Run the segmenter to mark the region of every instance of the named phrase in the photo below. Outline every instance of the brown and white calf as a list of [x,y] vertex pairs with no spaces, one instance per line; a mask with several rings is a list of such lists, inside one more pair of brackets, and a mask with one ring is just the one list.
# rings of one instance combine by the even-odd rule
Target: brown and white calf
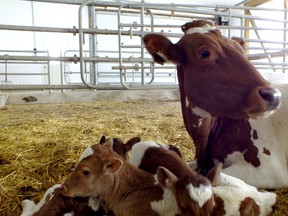
[[[212,187],[214,198],[214,204],[213,209],[210,214],[205,215],[213,215],[222,216],[226,215],[241,216],[265,216],[271,213],[276,201],[276,195],[270,192],[258,191],[255,187],[248,185],[241,180],[231,176],[222,173],[220,174],[221,167],[217,165],[207,174],[216,185]],[[192,185],[194,180],[188,175],[184,175],[179,178],[170,171],[164,167],[159,167],[157,171],[157,178],[159,183],[162,187],[172,191],[175,196],[181,212],[181,216],[191,216],[190,209],[193,208],[193,201],[195,192]]]
[[[195,215],[239,215],[243,216],[256,215],[267,215],[272,212],[272,207],[276,201],[276,194],[268,192],[259,192],[256,188],[245,183],[241,180],[231,176],[221,173],[222,164],[218,164],[209,171],[206,182],[211,181],[208,183],[203,183],[205,178],[201,177],[187,166],[187,164],[176,155],[152,141],[138,142],[133,146],[130,155],[130,163],[150,173],[156,173],[157,179],[159,183],[164,189],[171,190],[175,196],[182,216]],[[209,183],[213,183],[213,188]],[[210,196],[205,197],[206,194]]]
[[179,210],[174,196],[172,192],[168,190],[163,190],[159,185],[155,184],[155,180],[154,175],[137,168],[126,161],[112,150],[112,143],[110,139],[103,145],[94,145],[86,149],[85,152],[86,157],[82,157],[75,170],[62,185],[62,192],[64,196],[74,197],[81,196],[79,197],[95,196],[99,197],[105,201],[117,216],[133,216],[137,215],[148,216],[158,215],[167,216],[172,215],[174,216],[179,214]]
[[[239,44],[231,39],[224,37],[218,29],[204,22],[199,22],[194,25],[186,25],[183,37],[175,44],[162,34],[148,34],[143,37],[145,45],[155,62],[162,64],[166,62],[171,62],[177,65],[177,70],[181,100],[182,114],[186,128],[193,140],[196,148],[196,157],[199,170],[204,174],[218,162],[223,162],[223,172],[241,179],[247,183],[260,188],[276,188],[288,186],[288,147],[287,143],[288,133],[287,127],[288,123],[287,115],[288,85],[274,87],[264,79],[252,64],[248,61],[243,50]],[[278,109],[282,99],[282,106]]]
[[[152,141],[145,141],[134,144],[130,153],[130,157],[129,162],[135,166],[145,171],[156,175],[158,182],[161,177],[161,173],[157,172],[158,168],[161,166],[169,169],[173,174],[179,178],[181,178],[184,176],[189,176],[190,191],[193,198],[189,200],[190,202],[189,208],[186,209],[186,215],[197,215],[202,216],[209,215],[213,208],[214,200],[211,183],[207,178],[203,176],[192,170],[182,158],[178,154],[173,151],[169,150],[166,145],[160,145]],[[181,203],[177,202],[177,203],[181,210]],[[180,211],[181,215],[184,215],[182,210]],[[166,191],[165,187],[162,188]]]
[[47,190],[41,201],[36,205],[33,201],[29,200],[23,200],[22,203],[23,210],[21,216],[64,216],[62,215],[69,216],[74,216],[72,215],[81,216],[85,216],[89,215],[94,216],[103,216],[105,212],[101,205],[100,199],[95,197],[78,197],[72,198],[63,196],[60,191],[61,184],[57,184]]
[[[79,216],[83,215],[84,216],[89,215],[102,216],[105,212],[102,206],[103,202],[99,198],[95,197],[77,197],[73,198],[64,196],[60,193],[60,189],[61,185],[57,184],[48,189],[40,202],[36,205],[33,201],[27,200],[23,200],[22,203],[23,211],[21,216],[44,216],[48,215],[53,216],[61,216],[65,214],[69,214]],[[132,147],[135,143],[140,142],[140,137],[134,137],[129,140],[125,143],[119,138],[113,138],[113,145],[112,147],[115,152],[125,159],[127,158],[127,153]],[[105,145],[107,140],[105,136],[102,136],[100,140],[100,145]],[[79,161],[86,157],[89,152],[84,151]],[[114,215],[111,212],[110,215]]]

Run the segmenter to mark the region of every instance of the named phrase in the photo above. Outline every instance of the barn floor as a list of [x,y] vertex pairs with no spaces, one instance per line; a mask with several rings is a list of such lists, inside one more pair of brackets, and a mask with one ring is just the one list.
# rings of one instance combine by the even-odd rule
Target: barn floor
[[[168,143],[178,146],[182,151],[185,160],[191,160],[194,156],[194,148],[183,124],[178,92],[174,91],[137,91],[111,92],[107,91],[103,93],[95,92],[81,92],[74,93],[70,92],[62,93],[32,93],[38,100],[34,102],[24,102],[21,98],[29,96],[30,93],[9,95],[8,104],[0,109],[0,215],[5,216],[21,215],[21,200],[28,198],[38,202],[48,188],[57,183],[61,183],[76,164],[81,153],[87,146],[97,143],[102,135],[109,137],[120,137],[125,141],[135,136],[139,136],[144,140],[154,140],[160,143]],[[273,215],[288,215],[288,189],[277,190],[278,196],[278,201]],[[88,102],[83,102],[84,98]]]

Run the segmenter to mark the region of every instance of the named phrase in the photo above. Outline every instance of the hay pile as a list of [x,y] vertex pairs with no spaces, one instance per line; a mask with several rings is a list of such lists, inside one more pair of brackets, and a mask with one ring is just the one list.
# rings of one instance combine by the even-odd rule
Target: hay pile
[[[38,202],[49,187],[57,183],[61,183],[74,167],[83,150],[88,146],[97,143],[102,135],[109,137],[119,137],[126,141],[135,136],[139,136],[144,140],[154,140],[160,143],[167,143],[179,146],[186,160],[192,159],[194,150],[188,135],[183,124],[179,102],[163,102],[135,101],[123,102],[108,101],[104,102],[33,105],[9,105],[0,111],[0,216],[10,216],[21,215],[21,200],[28,198]],[[288,215],[287,199],[288,198],[287,189],[277,191],[280,195],[274,215]]]

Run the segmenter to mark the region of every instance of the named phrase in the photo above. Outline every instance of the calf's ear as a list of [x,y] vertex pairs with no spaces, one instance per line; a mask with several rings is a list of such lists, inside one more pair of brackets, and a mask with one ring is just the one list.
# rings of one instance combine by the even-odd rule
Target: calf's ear
[[116,158],[112,158],[114,159],[111,159],[105,162],[104,167],[105,168],[103,168],[106,173],[113,173],[117,172],[122,165],[123,163],[120,159]]
[[162,188],[166,188],[171,189],[174,187],[175,183],[178,179],[173,173],[166,168],[161,166],[157,168],[156,177],[159,184]]
[[212,185],[215,186],[219,185],[220,181],[220,176],[222,169],[223,164],[221,163],[216,164],[211,170],[210,169],[206,176],[211,182]]
[[139,137],[136,137],[132,138],[126,142],[124,146],[126,151],[127,152],[131,150],[134,144],[135,144],[141,141],[141,138]]
[[180,52],[176,45],[171,42],[168,38],[161,34],[148,34],[143,37],[143,39],[144,43],[147,50],[152,56],[155,62],[156,62],[162,65],[166,62],[171,62],[175,64],[180,64],[180,59],[181,61],[180,55],[181,57]]
[[106,137],[103,135],[101,138],[99,143],[102,144],[106,142]]

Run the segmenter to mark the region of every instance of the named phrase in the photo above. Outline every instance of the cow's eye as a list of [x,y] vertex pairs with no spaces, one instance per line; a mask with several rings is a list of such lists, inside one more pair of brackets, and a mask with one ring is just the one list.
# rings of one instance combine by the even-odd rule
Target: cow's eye
[[205,47],[203,48],[201,48],[200,51],[200,57],[203,59],[207,59],[210,55],[210,54],[209,50]]
[[83,170],[82,174],[83,172],[83,175],[87,176],[91,173],[87,170]]

